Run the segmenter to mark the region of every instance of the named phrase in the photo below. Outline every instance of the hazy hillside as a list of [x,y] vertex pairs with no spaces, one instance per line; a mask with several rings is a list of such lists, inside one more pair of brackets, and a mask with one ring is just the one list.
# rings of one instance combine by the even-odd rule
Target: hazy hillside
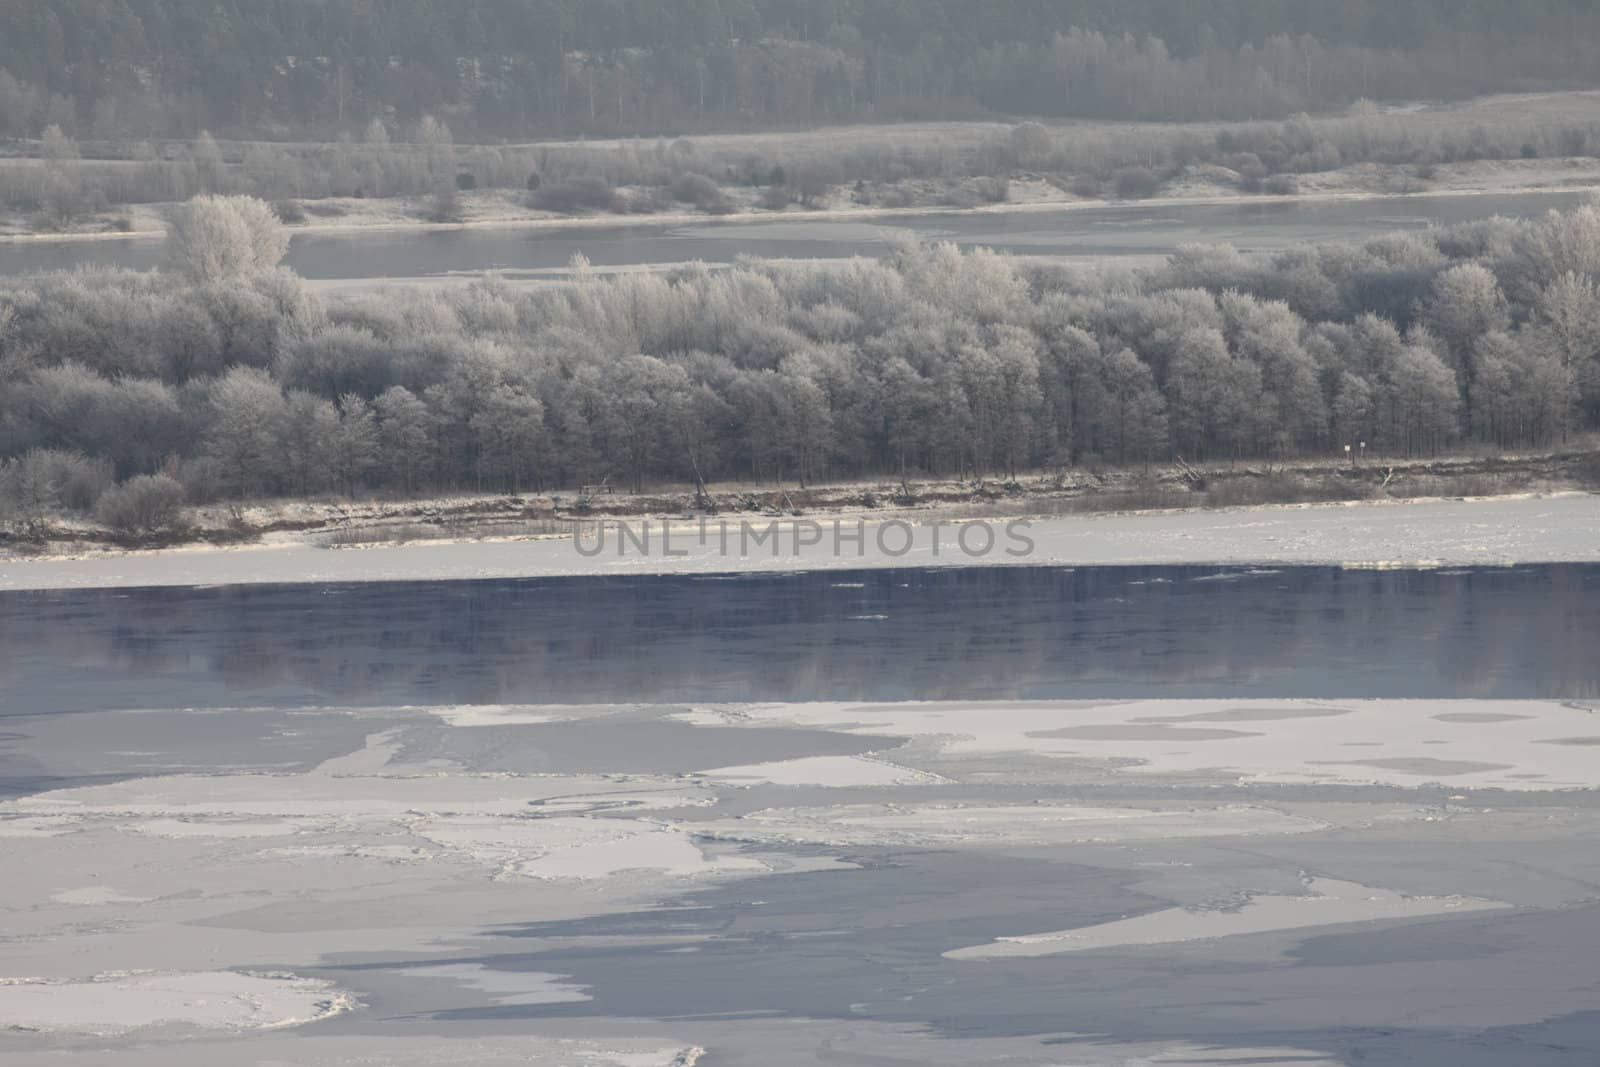
[[1439,98],[1502,90],[1594,83],[1600,36],[1600,8],[1583,0],[1532,0],[1514,5],[1425,0],[1402,5],[1382,0],[1060,0],[686,0],[455,0],[51,0],[0,0],[0,136],[35,137],[52,122],[76,137],[182,137],[199,131],[280,136],[358,132],[370,119],[411,120],[428,113],[447,118],[458,135],[622,134],[785,126],[825,122],[1012,114],[1170,120],[1268,118],[1346,105],[1357,99]]

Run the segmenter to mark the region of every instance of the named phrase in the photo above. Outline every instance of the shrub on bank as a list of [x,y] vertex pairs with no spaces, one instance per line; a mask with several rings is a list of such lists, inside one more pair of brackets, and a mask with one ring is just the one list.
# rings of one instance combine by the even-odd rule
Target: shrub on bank
[[537,209],[566,214],[599,211],[610,211],[619,209],[617,195],[611,184],[603,178],[596,176],[583,176],[556,183],[544,183],[530,195],[530,204]]
[[96,519],[121,537],[143,537],[172,531],[180,525],[184,495],[183,486],[175,479],[164,474],[136,476],[105,491],[95,507]]
[[681,175],[672,182],[669,190],[673,199],[680,202],[690,204],[704,211],[713,212],[727,211],[729,205],[721,188],[710,178],[702,174],[690,172]]
[[1144,167],[1126,167],[1117,171],[1113,178],[1113,186],[1117,197],[1121,199],[1142,199],[1155,196],[1159,190],[1159,180],[1153,171]]

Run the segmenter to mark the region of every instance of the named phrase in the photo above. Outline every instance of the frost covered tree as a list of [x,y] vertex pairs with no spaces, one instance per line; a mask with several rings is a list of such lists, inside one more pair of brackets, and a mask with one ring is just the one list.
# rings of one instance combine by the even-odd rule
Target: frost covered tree
[[[1593,403],[1600,402],[1600,288],[1591,276],[1568,270],[1538,291],[1533,310],[1534,329],[1539,342],[1557,360],[1566,393],[1570,396],[1587,395]],[[1564,440],[1569,433],[1572,413],[1569,406],[1560,416],[1560,434]]]
[[338,410],[331,401],[296,388],[286,393],[278,436],[283,465],[282,476],[288,490],[295,495],[306,495],[324,490],[332,484],[340,426]]
[[1446,270],[1435,279],[1427,313],[1427,322],[1443,343],[1445,354],[1456,373],[1470,422],[1477,363],[1477,345],[1481,339],[1509,327],[1509,317],[1503,295],[1493,273],[1478,263],[1467,263]]
[[240,495],[259,495],[276,489],[284,473],[283,430],[286,422],[287,408],[282,388],[262,369],[247,367],[236,367],[212,383],[209,390],[210,420],[206,438],[210,453],[219,465],[229,488]]
[[366,125],[356,164],[359,175],[361,191],[364,195],[378,197],[391,195],[393,182],[394,155],[390,142],[389,131],[380,118],[375,117]]
[[436,460],[433,443],[436,420],[425,403],[407,388],[397,385],[389,388],[373,401],[378,423],[379,454],[382,466],[391,484],[410,492],[431,480]]
[[1459,388],[1455,375],[1439,356],[1428,348],[1416,345],[1406,345],[1395,360],[1390,376],[1389,420],[1385,436],[1391,447],[1407,455],[1437,451],[1458,432],[1457,416],[1461,404]]
[[801,488],[823,476],[834,445],[833,415],[827,394],[814,375],[814,370],[801,360],[790,360],[780,366],[772,395],[776,401],[778,445]]
[[276,267],[288,249],[288,235],[267,203],[253,197],[204,195],[195,197],[179,207],[168,226],[167,261],[175,269],[196,282],[209,283],[225,281]]
[[1205,458],[1215,453],[1235,455],[1256,435],[1261,387],[1260,368],[1229,353],[1222,334],[1214,328],[1198,328],[1187,331],[1179,340],[1169,369],[1169,389],[1175,444],[1191,458]]
[[537,397],[514,385],[503,383],[492,388],[482,400],[482,406],[470,419],[470,426],[478,441],[479,472],[514,493],[538,484],[544,438],[543,405]]
[[1511,234],[1512,252],[1500,269],[1511,298],[1529,305],[1537,299],[1539,292],[1567,272],[1592,278],[1600,277],[1600,206],[1592,202],[1569,212],[1550,211],[1544,218],[1520,227]]
[[226,172],[224,159],[219,145],[208,130],[202,130],[191,147],[189,155],[196,188],[201,194],[220,194],[224,189]]
[[1364,442],[1376,445],[1374,390],[1368,379],[1349,370],[1340,370],[1338,374],[1334,391],[1331,414],[1334,443],[1336,450],[1347,443],[1354,449]]
[[1221,294],[1218,303],[1225,322],[1225,333],[1233,352],[1260,368],[1262,379],[1262,407],[1256,415],[1264,436],[1261,445],[1269,453],[1290,453],[1314,447],[1326,434],[1327,405],[1315,364],[1300,342],[1306,324],[1282,301],[1261,301],[1248,294],[1230,291]]
[[1105,397],[1106,401],[1105,424],[1118,463],[1147,462],[1165,451],[1167,440],[1167,418],[1164,401],[1156,387],[1150,369],[1130,350],[1123,347],[1106,358],[1104,368]]
[[333,472],[342,491],[347,495],[354,495],[378,460],[378,435],[376,418],[370,404],[358,394],[348,393],[340,397],[338,402],[339,414],[338,426],[333,435],[330,458]]
[[40,154],[44,164],[44,186],[42,191],[41,204],[46,221],[56,229],[65,229],[85,208],[84,183],[80,163],[80,154],[77,142],[63,132],[59,125],[51,124],[41,133]]

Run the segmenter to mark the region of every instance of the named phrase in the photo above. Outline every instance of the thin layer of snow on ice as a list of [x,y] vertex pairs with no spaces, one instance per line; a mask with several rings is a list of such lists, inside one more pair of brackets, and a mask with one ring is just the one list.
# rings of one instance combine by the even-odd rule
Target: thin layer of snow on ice
[[259,854],[291,862],[298,858],[368,859],[389,863],[420,863],[444,856],[485,867],[493,874],[553,879],[603,879],[625,871],[651,871],[674,877],[767,872],[771,867],[751,857],[708,854],[683,825],[639,816],[662,809],[704,806],[715,800],[705,782],[675,777],[627,775],[401,774],[335,773],[378,764],[371,756],[393,750],[394,738],[382,733],[353,755],[327,761],[305,774],[174,775],[55,790],[0,803],[0,825],[13,827],[15,836],[51,836],[74,829],[120,832],[167,839],[260,839],[272,843]]
[[733,820],[698,825],[731,838],[766,843],[804,843],[862,846],[934,846],[1009,847],[1023,845],[1061,845],[1088,842],[1131,842],[1189,838],[1298,834],[1327,829],[1327,823],[1258,806],[1234,805],[1165,810],[1084,806],[1052,803],[1009,805],[906,804],[896,803],[764,809]]
[[400,844],[375,844],[365,841],[352,841],[338,844],[281,846],[263,850],[257,855],[287,860],[304,859],[329,859],[372,860],[388,863],[421,863],[435,858],[435,853],[419,846]]
[[768,866],[747,857],[707,855],[683,827],[646,820],[557,816],[544,818],[474,818],[424,819],[411,823],[411,832],[445,847],[467,854],[480,864],[491,866],[502,873],[544,878],[599,879],[627,870],[651,870],[684,877],[736,871],[765,872]]
[[[708,1055],[737,1064],[816,1064],[818,1048],[824,1048],[838,1063],[887,1063],[925,1067],[966,1067],[993,1064],[1069,1067],[1346,1067],[1343,1061],[1317,1051],[1283,1046],[1240,1047],[1185,1041],[1118,1042],[1103,1034],[945,1037],[927,1027],[908,1023],[887,1023],[856,1017],[840,1020],[743,1016],[728,1019],[654,1024],[603,1016],[591,1017],[587,1036],[523,1032],[512,1035],[468,1035],[432,1032],[332,1034],[305,1030],[258,1033],[202,1043],[129,1045],[118,1050],[115,1067],[216,1067],[220,1064],[256,1064],[265,1067],[629,1067],[693,1067],[710,1062]],[[47,1061],[70,1067],[105,1064],[102,1053],[61,1050]],[[676,1039],[646,1036],[654,1025],[680,1033]],[[705,1034],[700,1043],[690,1043],[683,1030]]]
[[[207,1033],[203,1042],[142,1041],[143,1033],[117,1046],[114,1058],[103,1049],[56,1049],[42,1059],[6,1058],[7,1066],[40,1063],[69,1067],[275,1067],[694,1067],[706,1050],[665,1037],[635,1036],[641,1028],[630,1020],[601,1020],[587,1038],[524,1032],[513,1035],[471,1035],[425,1032],[415,1028],[397,1033],[328,1034],[314,1030],[255,1031],[236,1036]],[[1295,1060],[1292,1067],[1324,1067],[1320,1061]],[[1252,1060],[1251,1067],[1272,1067]]]
[[77,981],[0,977],[0,1029],[114,1035],[156,1026],[233,1030],[278,1028],[299,1025],[355,1008],[355,1000],[326,981],[287,974],[257,974],[220,971],[176,973],[146,972],[108,973]]
[[1590,739],[1600,734],[1600,720],[1586,707],[1554,700],[1157,700],[1095,702],[1035,701],[987,702],[818,703],[696,708],[672,715],[678,720],[703,725],[784,725],[923,739],[948,758],[1014,753],[1092,761],[1123,774],[1202,774],[1256,782],[1413,786],[1441,782],[1457,787],[1544,790],[1600,787],[1600,762],[1594,759]]
[[[325,1042],[319,1039],[311,1049],[306,1041],[297,1041],[289,1052],[294,1058],[272,1063],[271,1067],[344,1067],[370,1064],[385,1067],[696,1067],[707,1050],[698,1046],[671,1045],[620,1036],[585,1038],[553,1038],[535,1034],[522,1034],[514,1039],[501,1037],[450,1037],[422,1033],[398,1040],[368,1035]],[[1317,1064],[1298,1064],[1294,1067],[1321,1067]],[[148,1067],[172,1067],[168,1064],[153,1064]]]
[[509,971],[492,969],[478,963],[456,963],[404,968],[400,973],[408,977],[446,980],[489,995],[496,1005],[530,1005],[589,1001],[593,999],[585,990],[589,987],[568,982],[563,975],[533,971]]
[[955,961],[1044,956],[1071,952],[1183,942],[1294,929],[1399,918],[1416,918],[1511,907],[1501,902],[1466,896],[1413,897],[1344,880],[1308,878],[1304,895],[1252,895],[1240,906],[1226,909],[1170,908],[1139,916],[1079,928],[999,938],[990,943],[947,951],[942,955]]
[[50,899],[57,903],[78,906],[104,906],[122,904],[135,904],[146,903],[149,898],[129,895],[120,892],[111,886],[95,885],[60,890],[52,894]]
[[81,829],[81,823],[73,816],[23,816],[10,813],[0,804],[0,838],[31,838],[60,836]]
[[908,553],[892,555],[878,546],[872,519],[861,551],[832,552],[831,537],[821,546],[797,550],[794,528],[781,526],[775,549],[746,556],[721,553],[715,536],[702,546],[686,525],[672,555],[616,554],[613,544],[596,556],[581,555],[570,538],[454,543],[432,542],[333,551],[299,542],[234,548],[197,547],[48,559],[0,560],[0,590],[312,582],[455,580],[620,573],[725,573],[971,565],[1250,564],[1342,564],[1360,566],[1441,566],[1600,561],[1600,494],[1560,493],[1544,496],[1280,506],[1144,514],[1056,517],[1036,519],[1026,531],[1035,548],[1028,555],[969,557],[955,544],[957,516],[935,515],[945,532],[936,553],[931,529],[920,531]]
[[461,727],[547,724],[562,721],[567,718],[549,707],[526,705],[452,705],[427,707],[427,711],[452,727]]
[[818,756],[746,765],[721,767],[703,772],[706,777],[734,785],[765,784],[788,786],[869,787],[938,783],[944,780],[938,776],[899,766],[884,759],[859,756]]
[[51,818],[59,826],[65,818],[112,817],[123,822],[146,819],[215,820],[223,830],[250,818],[303,820],[304,827],[337,826],[342,820],[423,814],[516,815],[555,808],[571,810],[672,807],[710,802],[704,785],[692,781],[636,775],[483,774],[479,775],[349,776],[244,773],[227,775],[176,775],[145,778],[110,784],[63,788],[0,803],[0,827],[8,814]]
[[198,837],[245,838],[283,836],[296,833],[305,827],[303,823],[289,820],[245,820],[224,818],[210,819],[155,818],[121,823],[118,828],[125,831],[162,837]]

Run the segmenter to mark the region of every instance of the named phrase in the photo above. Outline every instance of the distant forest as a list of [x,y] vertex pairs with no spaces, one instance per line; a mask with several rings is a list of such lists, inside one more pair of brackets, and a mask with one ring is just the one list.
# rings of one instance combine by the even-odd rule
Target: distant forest
[[222,136],[306,137],[358,132],[374,118],[401,123],[436,114],[462,138],[656,134],[875,120],[968,118],[995,114],[1140,120],[1263,119],[1346,106],[1359,99],[1452,98],[1493,91],[1594,84],[1600,71],[1600,5],[1584,0],[735,0],[0,0],[0,137],[35,137],[51,125],[82,139],[189,137],[206,128]]

